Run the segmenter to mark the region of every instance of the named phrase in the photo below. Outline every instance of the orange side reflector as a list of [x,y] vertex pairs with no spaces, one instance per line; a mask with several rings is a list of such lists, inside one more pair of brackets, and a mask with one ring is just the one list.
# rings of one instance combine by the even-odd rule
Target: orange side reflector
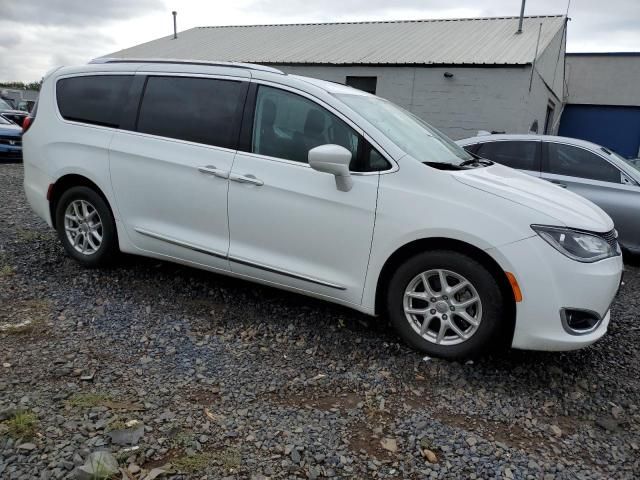
[[46,197],[49,202],[51,200],[54,184],[50,184],[48,187]]
[[514,296],[516,302],[521,302],[523,297],[522,298],[522,293],[515,277],[511,272],[505,272],[512,289]]

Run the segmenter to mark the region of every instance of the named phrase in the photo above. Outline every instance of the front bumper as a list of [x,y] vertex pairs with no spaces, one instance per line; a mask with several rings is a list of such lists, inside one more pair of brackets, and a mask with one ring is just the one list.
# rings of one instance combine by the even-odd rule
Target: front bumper
[[[523,299],[516,307],[516,322],[512,344],[513,348],[523,349],[560,351],[578,349],[592,344],[605,334],[610,320],[610,307],[621,283],[623,267],[622,255],[593,263],[580,263],[566,257],[551,247],[537,235],[521,241],[488,251],[501,265],[504,269],[514,274],[522,291]],[[591,332],[579,334],[567,331],[563,325],[562,314],[563,309],[575,309],[596,312],[602,320]]]

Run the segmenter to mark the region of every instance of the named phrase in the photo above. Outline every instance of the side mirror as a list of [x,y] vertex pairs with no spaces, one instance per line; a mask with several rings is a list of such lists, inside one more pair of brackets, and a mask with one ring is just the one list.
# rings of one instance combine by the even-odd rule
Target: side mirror
[[308,154],[308,161],[311,168],[320,172],[328,173],[334,175],[337,189],[345,192],[350,191],[353,185],[353,181],[350,175],[349,167],[352,157],[352,153],[344,147],[333,144],[326,144],[311,149]]

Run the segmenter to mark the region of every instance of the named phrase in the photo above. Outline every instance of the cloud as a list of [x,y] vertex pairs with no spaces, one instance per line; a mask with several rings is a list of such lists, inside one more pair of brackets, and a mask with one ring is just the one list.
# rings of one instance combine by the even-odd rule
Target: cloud
[[[182,30],[196,26],[241,24],[444,18],[492,16],[518,16],[521,2],[514,0],[382,0],[236,0],[232,2],[201,0],[0,0],[0,81],[13,80],[33,81],[38,79],[50,68],[63,64],[75,64],[172,33],[170,10],[178,9],[178,27]],[[568,27],[568,51],[611,51],[640,49],[640,30],[636,24],[640,14],[640,0],[573,0],[569,14],[572,19]],[[527,2],[526,15],[565,14],[568,0],[537,0]]]
[[32,25],[86,26],[99,24],[114,20],[119,20],[147,13],[152,10],[165,7],[162,0],[100,0],[99,2],[88,0],[0,0],[0,9],[3,21]]

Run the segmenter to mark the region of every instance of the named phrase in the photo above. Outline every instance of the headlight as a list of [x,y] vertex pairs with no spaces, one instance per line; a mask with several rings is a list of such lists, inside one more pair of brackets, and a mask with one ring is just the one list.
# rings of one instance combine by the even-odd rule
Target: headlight
[[532,225],[533,230],[548,243],[564,255],[576,261],[589,263],[598,261],[607,258],[620,255],[620,248],[615,240],[608,242],[603,234],[593,233],[561,227],[537,225]]

